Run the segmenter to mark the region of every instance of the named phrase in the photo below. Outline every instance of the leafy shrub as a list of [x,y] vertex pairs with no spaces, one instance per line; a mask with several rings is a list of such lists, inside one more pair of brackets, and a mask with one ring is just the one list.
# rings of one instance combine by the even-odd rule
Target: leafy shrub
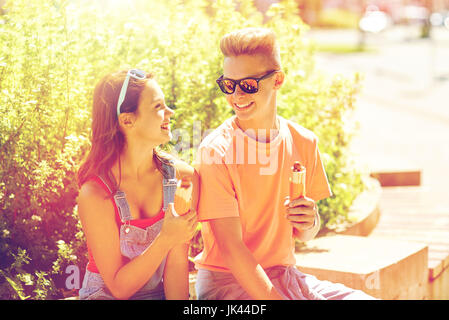
[[[344,217],[353,200],[363,188],[361,177],[350,165],[346,152],[351,130],[346,124],[346,117],[353,107],[358,84],[358,79],[327,78],[314,72],[313,49],[301,38],[307,27],[298,17],[296,1],[288,0],[271,6],[265,17],[248,2],[228,0],[207,1],[203,0],[132,1],[42,0],[33,1],[15,0],[6,2],[0,24],[0,136],[0,258],[0,299],[40,299],[61,298],[66,292],[67,266],[77,265],[82,276],[87,260],[87,249],[77,214],[75,173],[82,157],[89,147],[91,102],[93,87],[103,74],[121,68],[135,67],[153,72],[164,91],[168,105],[176,110],[173,127],[185,129],[189,137],[178,136],[171,144],[171,150],[190,162],[194,158],[197,141],[191,137],[204,135],[207,129],[216,127],[233,113],[214,82],[222,72],[222,58],[218,45],[221,36],[238,27],[266,25],[277,33],[282,49],[283,68],[287,75],[279,101],[279,113],[286,118],[291,118],[319,135],[321,151],[334,196],[319,203],[323,224],[332,223]],[[191,256],[203,248],[198,235],[192,245]],[[182,141],[188,148],[179,148]]]
[[331,9],[326,9],[319,12],[317,21],[316,25],[320,27],[335,28],[340,28],[357,29],[360,18],[360,14],[344,9],[333,8]]

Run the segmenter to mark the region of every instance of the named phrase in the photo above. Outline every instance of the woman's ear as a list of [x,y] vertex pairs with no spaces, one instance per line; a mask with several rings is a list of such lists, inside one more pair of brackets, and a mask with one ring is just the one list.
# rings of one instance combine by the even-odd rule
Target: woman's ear
[[282,71],[278,71],[280,72],[276,72],[275,76],[275,80],[274,89],[276,90],[280,89],[283,83],[284,83],[285,75]]
[[132,128],[134,125],[136,118],[135,120],[135,115],[132,113],[121,113],[118,118],[119,124],[121,127],[126,128]]

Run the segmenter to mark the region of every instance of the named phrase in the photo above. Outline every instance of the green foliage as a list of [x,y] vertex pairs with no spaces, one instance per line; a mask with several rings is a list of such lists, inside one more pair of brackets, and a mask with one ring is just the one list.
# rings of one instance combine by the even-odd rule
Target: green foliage
[[[331,225],[344,221],[347,217],[347,212],[353,201],[364,189],[363,175],[359,172],[351,161],[348,150],[349,144],[355,132],[355,128],[350,118],[355,107],[355,96],[359,89],[360,80],[359,75],[355,74],[353,79],[347,79],[336,76],[330,79],[320,74],[316,74],[309,81],[310,88],[305,87],[298,90],[303,91],[300,97],[299,104],[304,108],[300,114],[292,115],[292,119],[315,132],[320,140],[319,144],[322,158],[331,187],[334,196],[323,200],[318,204],[322,220],[322,226]],[[315,114],[311,118],[310,114]]]
[[320,27],[333,28],[340,28],[357,29],[360,18],[360,14],[353,12],[348,10],[335,8],[336,9],[329,9],[323,10],[319,12],[317,20],[316,25]]
[[[363,188],[361,177],[350,164],[345,152],[353,130],[346,125],[348,113],[353,109],[359,79],[330,79],[314,71],[313,48],[301,38],[307,27],[297,15],[297,3],[293,0],[283,1],[272,6],[265,17],[246,1],[222,0],[213,1],[199,0],[135,1],[41,0],[32,1],[14,0],[4,4],[4,14],[0,16],[0,163],[0,299],[40,299],[61,298],[65,290],[65,271],[68,265],[77,265],[83,273],[87,260],[87,249],[77,214],[75,173],[82,157],[89,147],[91,102],[94,85],[105,73],[122,68],[137,67],[154,73],[166,96],[167,102],[175,111],[173,128],[184,128],[189,134],[187,146],[194,145],[195,123],[201,122],[202,135],[208,129],[216,127],[233,113],[214,81],[221,74],[222,58],[218,45],[222,35],[237,28],[264,25],[273,28],[279,39],[286,80],[279,99],[279,113],[314,131],[320,139],[320,148],[334,196],[319,203],[323,224],[335,222],[344,217],[353,200]],[[191,251],[192,256],[201,250],[201,241],[197,235]],[[179,155],[194,159],[193,148]],[[179,140],[171,142],[173,151],[177,151]]]

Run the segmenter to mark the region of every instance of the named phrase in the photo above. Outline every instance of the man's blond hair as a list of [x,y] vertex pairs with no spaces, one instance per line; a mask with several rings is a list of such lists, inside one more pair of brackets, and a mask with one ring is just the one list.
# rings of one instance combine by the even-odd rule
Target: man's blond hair
[[265,56],[270,62],[273,68],[277,69],[281,68],[280,52],[275,33],[271,30],[266,28],[244,28],[224,35],[220,43],[221,50],[225,57],[233,57],[241,55],[257,55],[257,54]]

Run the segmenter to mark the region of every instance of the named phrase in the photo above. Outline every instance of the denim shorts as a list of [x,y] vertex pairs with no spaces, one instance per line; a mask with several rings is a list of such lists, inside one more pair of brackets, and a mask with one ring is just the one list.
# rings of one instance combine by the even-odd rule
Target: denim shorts
[[[100,274],[96,273],[86,270],[84,278],[82,287],[79,291],[79,300],[114,300],[116,299],[110,292],[107,288]],[[131,297],[130,296],[130,300],[165,300],[165,296],[163,284],[162,282],[159,282],[156,287],[149,289],[144,287]]]

